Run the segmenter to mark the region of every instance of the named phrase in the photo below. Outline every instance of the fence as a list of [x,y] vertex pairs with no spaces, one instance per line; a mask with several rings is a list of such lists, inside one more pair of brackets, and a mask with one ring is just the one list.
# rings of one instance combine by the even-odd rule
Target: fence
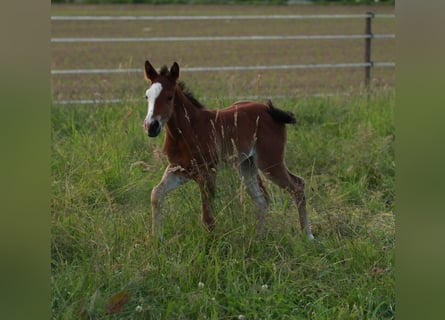
[[[394,39],[396,34],[372,34],[372,20],[376,18],[387,19],[395,19],[395,14],[376,14],[369,12],[365,14],[335,14],[327,15],[323,14],[313,15],[231,15],[209,16],[52,16],[51,21],[173,21],[196,20],[239,20],[294,19],[365,19],[365,30],[364,34],[318,35],[262,35],[240,36],[208,36],[192,37],[188,36],[180,37],[123,37],[115,38],[109,37],[103,38],[99,37],[83,38],[51,38],[51,43],[83,43],[156,42],[223,41],[262,41],[285,40],[329,40],[364,39],[365,51],[364,61],[360,63],[295,64],[275,65],[237,66],[186,67],[180,71],[191,72],[224,71],[303,69],[344,68],[364,68],[364,84],[369,89],[372,67],[395,67],[395,61],[373,61],[371,53],[372,45],[372,39]],[[140,73],[142,69],[121,68],[117,69],[75,69],[51,70],[51,75],[67,75],[127,73]],[[80,101],[55,101],[55,103],[94,103],[99,101],[92,99],[87,99]],[[112,99],[107,102],[116,102],[120,99]]]

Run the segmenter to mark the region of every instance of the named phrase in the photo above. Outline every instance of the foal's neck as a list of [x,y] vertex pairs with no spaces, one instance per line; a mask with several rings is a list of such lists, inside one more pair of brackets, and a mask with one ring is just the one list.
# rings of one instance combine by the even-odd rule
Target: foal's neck
[[185,95],[180,87],[176,87],[175,93],[173,113],[170,119],[167,124],[168,130],[172,137],[172,138],[176,138],[193,129],[193,125],[199,115],[201,110],[192,103],[186,95]]

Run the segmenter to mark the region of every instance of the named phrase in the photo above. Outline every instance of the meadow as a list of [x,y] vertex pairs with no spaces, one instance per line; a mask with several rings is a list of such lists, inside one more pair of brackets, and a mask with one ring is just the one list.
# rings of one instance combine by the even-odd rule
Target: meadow
[[[191,182],[170,195],[165,205],[165,241],[158,247],[154,246],[150,233],[150,190],[160,179],[167,160],[161,155],[161,139],[149,140],[141,127],[144,111],[139,104],[126,103],[103,106],[53,106],[52,217],[52,308],[54,319],[71,319],[83,314],[85,319],[197,319],[201,318],[232,319],[241,314],[250,319],[388,319],[394,317],[394,161],[393,154],[394,132],[392,120],[394,96],[390,91],[368,98],[318,98],[276,102],[281,106],[296,113],[299,125],[288,128],[287,162],[290,169],[306,179],[310,218],[316,240],[312,242],[303,239],[297,226],[297,214],[287,195],[268,184],[272,202],[267,219],[267,236],[261,240],[254,233],[255,221],[251,202],[240,183],[237,172],[228,168],[219,175],[216,208],[216,231],[208,234],[200,224],[200,202],[198,189]],[[115,316],[107,315],[107,307],[115,294],[124,292],[129,300]]]
[[[288,127],[286,162],[290,170],[305,179],[309,214],[315,239],[309,242],[299,231],[296,209],[287,194],[270,183],[265,183],[271,198],[264,237],[256,236],[254,208],[232,164],[227,164],[217,176],[216,229],[209,234],[200,223],[200,198],[197,186],[190,182],[169,195],[164,206],[164,241],[156,245],[150,234],[150,191],[159,182],[167,162],[162,153],[162,137],[149,139],[141,126],[146,110],[143,89],[147,85],[140,76],[138,87],[141,93],[111,90],[123,102],[91,105],[52,105],[51,266],[51,307],[53,319],[394,319],[395,311],[394,273],[395,253],[394,178],[394,116],[395,93],[389,82],[368,92],[355,88],[355,94],[335,96],[309,97],[297,95],[273,99],[275,106],[295,112],[297,125]],[[184,73],[183,79],[200,100],[210,108],[220,108],[233,102],[233,95],[254,94],[249,73],[237,75],[241,82],[237,87],[229,80],[221,80],[221,75],[194,75]],[[284,93],[290,90],[264,81],[260,87],[262,95]],[[271,77],[278,81],[281,75],[276,71]],[[159,63],[172,63],[158,58]],[[53,62],[59,66],[56,54]],[[69,92],[60,86],[60,92]]]

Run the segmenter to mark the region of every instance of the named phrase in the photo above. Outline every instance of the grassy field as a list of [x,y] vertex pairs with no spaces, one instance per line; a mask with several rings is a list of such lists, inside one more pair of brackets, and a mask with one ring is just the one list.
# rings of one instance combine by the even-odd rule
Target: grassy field
[[193,183],[187,184],[169,196],[164,209],[164,242],[155,248],[150,236],[150,190],[161,178],[167,160],[161,154],[162,138],[148,139],[142,128],[145,109],[142,102],[94,106],[52,106],[52,277],[52,319],[374,319],[393,319],[395,310],[394,277],[394,128],[393,124],[394,92],[387,89],[369,97],[286,99],[276,101],[276,105],[295,112],[299,125],[288,127],[287,163],[290,169],[306,179],[310,219],[316,240],[311,242],[302,237],[297,226],[297,212],[287,195],[268,183],[272,202],[266,222],[267,230],[265,239],[259,239],[254,232],[255,224],[253,205],[240,184],[238,174],[229,167],[219,173],[216,206],[216,230],[210,234],[201,226],[199,191]]
[[[85,75],[52,75],[53,100],[93,99],[139,98],[143,89],[143,63],[148,58],[156,67],[176,61],[183,67],[280,65],[347,63],[360,63],[364,61],[364,39],[348,40],[205,41],[183,42],[77,43],[52,43],[51,48],[52,57],[51,70],[78,69],[113,69],[140,68],[141,73]],[[301,20],[281,19],[275,20],[197,20],[175,21],[51,21],[51,38],[75,37],[153,37],[284,35],[318,35],[363,34],[365,29],[365,19],[305,19]],[[364,70],[359,68],[325,69],[311,69],[256,71],[206,72],[184,72],[183,79],[193,87],[202,90],[202,96],[211,95],[221,97],[229,95],[235,99],[252,94],[264,97],[285,95],[296,96],[324,93],[353,92],[359,89],[364,80]],[[52,15],[148,15],[152,16],[175,15],[257,15],[280,14],[363,14],[368,11],[385,14],[394,14],[394,7],[390,6],[200,6],[78,6],[68,6],[52,5]],[[395,62],[395,39],[373,39],[372,60],[378,62]],[[395,81],[394,68],[375,67],[372,71],[372,83],[374,88],[393,86]],[[375,18],[372,27],[374,34],[391,34],[395,32],[395,19]]]

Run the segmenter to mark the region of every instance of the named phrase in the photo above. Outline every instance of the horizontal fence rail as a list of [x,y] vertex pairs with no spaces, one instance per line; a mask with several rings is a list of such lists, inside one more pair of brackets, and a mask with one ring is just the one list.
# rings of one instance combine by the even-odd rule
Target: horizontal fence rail
[[[376,67],[395,67],[396,62],[374,62],[371,58],[371,39],[395,39],[396,34],[374,34],[371,29],[371,20],[378,18],[395,19],[395,14],[375,14],[370,11],[365,14],[324,14],[302,15],[230,15],[208,16],[201,15],[197,16],[78,16],[52,16],[51,21],[165,21],[210,20],[244,20],[327,19],[365,19],[365,34],[297,35],[256,35],[222,36],[143,37],[59,37],[51,38],[51,43],[96,43],[165,42],[210,41],[267,41],[290,40],[344,40],[365,39],[365,62],[352,63],[291,64],[275,65],[217,66],[184,67],[180,71],[189,72],[198,72],[278,70],[337,68],[365,68],[365,85],[369,88],[371,68]],[[143,68],[136,68],[100,69],[79,69],[51,70],[51,75],[73,75],[143,73]],[[122,99],[85,99],[53,101],[57,104],[82,104],[115,103],[129,100]],[[339,95],[339,93],[332,94],[322,93],[310,96],[322,96]],[[277,97],[287,98],[293,95],[282,95]]]
[[371,38],[380,39],[391,39],[395,38],[395,34],[354,34],[350,35],[276,35],[264,36],[260,35],[244,36],[219,36],[183,37],[133,37],[111,38],[52,38],[50,42],[57,43],[72,43],[95,42],[159,42],[204,41],[260,41],[283,40],[306,40],[353,39],[367,39]]
[[[318,15],[231,15],[209,16],[52,16],[50,20],[55,21],[128,21],[141,20],[164,21],[197,20],[257,20],[290,19],[362,19],[372,16],[369,14],[334,14],[330,15],[320,14]],[[374,14],[372,18],[395,18],[395,14]]]
[[[352,68],[375,67],[395,67],[395,62],[382,62],[366,63],[348,63],[326,64],[305,64],[283,65],[270,65],[248,66],[230,66],[186,67],[181,68],[181,71],[188,72],[200,72],[223,71],[238,71],[261,70],[280,70],[303,69],[330,68]],[[143,73],[143,68],[129,68],[127,69],[78,69],[56,70],[51,70],[51,75],[90,74],[100,74],[123,73]]]
[[[137,102],[146,103],[145,98],[141,97],[140,99],[135,98],[131,99],[71,99],[54,101],[53,103],[59,105],[79,105],[102,104],[112,104],[126,102]],[[286,94],[282,95],[262,95],[230,96],[226,96],[225,99],[234,100],[246,100],[269,99],[283,99],[296,98],[296,96],[291,94]],[[343,96],[354,96],[350,93],[314,93],[312,94],[305,94],[298,97],[316,97],[320,98]],[[200,96],[200,99],[203,101],[213,100],[215,97]]]

